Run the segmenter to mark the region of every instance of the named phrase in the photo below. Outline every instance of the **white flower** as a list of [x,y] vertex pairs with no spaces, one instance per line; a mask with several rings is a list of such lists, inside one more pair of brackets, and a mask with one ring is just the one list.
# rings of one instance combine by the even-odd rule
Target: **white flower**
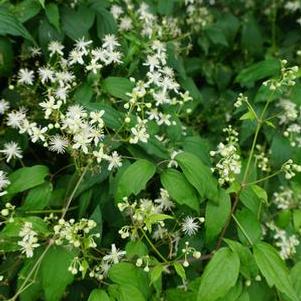
[[2,191],[10,184],[10,182],[7,177],[5,172],[1,170],[0,171],[0,196],[1,196],[7,193],[6,191]]
[[1,99],[0,102],[0,114],[3,114],[9,109],[10,105],[9,107],[9,102],[5,101],[7,100]]
[[59,87],[55,92],[55,96],[61,100],[65,103],[67,98],[68,92],[68,88],[67,86],[65,87]]
[[62,56],[63,55],[63,51],[61,51],[65,48],[64,47],[59,41],[51,41],[48,46],[48,50],[50,51],[50,57],[51,57],[56,53]]
[[99,164],[102,160],[103,159],[108,157],[104,154],[104,149],[102,144],[100,148],[98,151],[93,151],[93,154]]
[[160,209],[165,210],[171,210],[175,205],[170,199],[170,197],[167,190],[160,188],[160,198],[156,199],[154,202],[158,204]]
[[53,110],[59,109],[61,102],[59,102],[56,104],[55,98],[51,96],[50,96],[48,100],[39,104],[45,111],[45,119],[48,119],[51,114],[52,114]]
[[113,51],[116,47],[120,46],[119,42],[117,40],[116,36],[112,34],[108,34],[104,36],[103,41],[103,47],[108,49],[109,51]]
[[81,51],[77,49],[73,49],[69,54],[69,64],[72,65],[78,63],[78,64],[83,65],[84,63],[83,57],[84,53]]
[[31,139],[33,143],[37,142],[38,140],[45,141],[45,137],[44,133],[48,131],[47,127],[40,128],[42,127],[38,126],[40,127],[35,126],[31,128],[33,129],[32,130]]
[[21,110],[15,111],[10,112],[7,116],[7,125],[13,128],[15,128],[19,129],[21,126],[22,122],[26,119],[26,115],[24,109],[19,109]]
[[94,124],[97,123],[101,129],[104,125],[104,122],[102,118],[103,114],[104,116],[105,111],[103,110],[99,111],[96,111],[90,112],[90,124]]
[[33,84],[34,76],[34,72],[31,70],[26,69],[28,68],[23,68],[19,70],[18,77],[18,83],[22,84],[26,84],[31,85]]
[[117,168],[122,166],[121,158],[117,152],[115,150],[110,156],[106,156],[106,158],[109,162],[108,170],[110,171],[111,170],[114,168]]
[[53,71],[50,69],[46,67],[42,67],[38,69],[38,73],[40,77],[42,85],[43,84],[44,84],[49,81],[52,82],[54,81],[54,71]]
[[21,246],[21,252],[24,253],[25,253],[26,257],[32,257],[33,255],[33,250],[39,246],[36,232],[32,230],[32,223],[28,222],[26,222],[23,227],[19,233],[19,236],[22,237],[22,240],[18,242],[18,245]]
[[186,216],[181,225],[182,227],[182,231],[186,234],[190,236],[194,235],[198,230],[200,226],[199,225],[196,221],[196,220],[197,219],[190,216]]
[[56,152],[60,154],[63,154],[69,143],[67,138],[66,138],[58,134],[51,137],[49,143],[49,149],[54,152]]
[[91,40],[86,41],[84,37],[82,38],[78,40],[77,39],[75,45],[76,49],[83,53],[85,55],[87,55],[88,51],[87,52],[87,47],[93,43],[93,41]]
[[119,29],[122,31],[128,31],[132,29],[133,28],[132,21],[129,17],[124,17],[120,19]]
[[151,72],[153,72],[155,68],[159,68],[160,67],[160,63],[158,58],[157,55],[149,55],[148,54],[147,59],[145,63],[143,63],[143,65],[148,66],[149,66],[150,73]]
[[90,64],[86,66],[86,70],[88,71],[92,71],[95,74],[97,74],[98,70],[100,70],[102,68],[102,64],[97,63],[97,61],[93,59]]
[[112,4],[111,9],[110,11],[114,18],[117,19],[119,18],[122,13],[123,15],[123,11],[122,7],[121,7],[117,5],[113,5]]
[[104,256],[103,259],[105,261],[111,262],[115,264],[119,263],[119,260],[127,253],[124,251],[120,251],[116,248],[115,244],[112,244],[111,247],[111,252],[107,255]]
[[4,147],[1,151],[0,149],[0,153],[3,153],[7,159],[6,158],[6,162],[8,162],[13,158],[22,158],[22,151],[20,147],[19,147],[17,143],[14,142],[4,143]]
[[41,49],[42,48],[36,47],[30,47],[29,49],[31,53],[32,58],[33,57],[40,56],[42,54]]
[[138,124],[138,127],[131,128],[131,130],[133,137],[130,138],[129,142],[132,144],[136,144],[140,141],[144,143],[148,143],[147,142],[150,136],[149,135],[145,127],[140,127]]

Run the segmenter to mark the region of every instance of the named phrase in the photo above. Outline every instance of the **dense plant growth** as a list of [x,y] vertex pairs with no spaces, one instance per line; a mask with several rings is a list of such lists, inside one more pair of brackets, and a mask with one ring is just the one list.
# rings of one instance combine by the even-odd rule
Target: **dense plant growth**
[[195,0],[84,0],[62,1],[27,0],[17,1],[1,0],[0,5],[0,157],[0,300],[45,301],[73,300],[106,301],[171,301],[186,300],[207,301],[296,301],[301,300],[301,86],[299,65],[301,61],[301,3],[296,0],[233,1]]

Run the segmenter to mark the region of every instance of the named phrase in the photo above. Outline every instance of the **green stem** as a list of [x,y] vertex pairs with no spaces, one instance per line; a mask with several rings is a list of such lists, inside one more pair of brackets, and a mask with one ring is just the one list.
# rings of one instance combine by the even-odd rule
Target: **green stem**
[[238,226],[241,231],[246,238],[252,247],[253,243],[251,239],[243,227],[239,222],[235,216],[236,215],[232,214],[232,217],[235,222]]
[[260,183],[261,182],[266,181],[266,180],[271,178],[279,174],[280,172],[281,174],[281,170],[278,170],[278,171],[270,175],[255,181],[247,183],[246,186]]
[[140,229],[143,234],[143,235],[146,239],[149,244],[154,251],[164,262],[164,263],[168,263],[168,262],[165,258],[159,251],[148,237],[144,230],[141,227]]
[[64,218],[70,206],[76,192],[86,173],[88,169],[88,166],[86,166],[83,172],[77,182],[69,198],[68,199],[67,203],[63,210],[61,218],[62,219]]

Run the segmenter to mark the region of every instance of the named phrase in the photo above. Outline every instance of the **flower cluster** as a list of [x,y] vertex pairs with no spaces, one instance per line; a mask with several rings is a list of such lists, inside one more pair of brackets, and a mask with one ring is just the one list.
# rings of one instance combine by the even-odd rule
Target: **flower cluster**
[[58,224],[53,227],[55,238],[55,242],[58,246],[66,242],[76,248],[81,248],[85,249],[94,248],[97,246],[94,240],[94,237],[99,237],[100,235],[99,233],[95,234],[90,234],[91,230],[95,228],[97,224],[94,220],[89,220],[84,218],[77,222],[73,219],[66,221],[63,219],[59,219]]
[[283,127],[284,127],[283,135],[289,139],[291,146],[296,147],[294,146],[301,147],[301,110],[300,106],[299,106],[288,99],[282,99],[278,102],[277,106],[282,110],[278,116],[279,120],[279,125]]
[[20,232],[19,231],[19,236],[23,239],[20,241],[18,241],[18,244],[21,248],[21,253],[25,253],[26,257],[32,257],[34,249],[40,246],[40,244],[38,242],[37,233],[33,230],[33,226],[32,223],[26,221]]
[[282,90],[285,88],[294,86],[296,82],[295,81],[297,77],[297,73],[299,69],[298,66],[288,67],[286,67],[287,63],[288,63],[287,60],[281,60],[281,75],[279,79],[271,79],[267,81],[264,82],[263,85],[268,87],[272,91],[278,90]]
[[296,172],[300,173],[301,171],[301,165],[295,164],[292,159],[290,159],[284,163],[281,168],[281,171],[284,172],[285,178],[288,180],[292,179],[296,174]]
[[0,170],[0,196],[2,196],[8,193],[7,192],[5,189],[10,183],[10,181],[7,177],[7,175],[4,171]]
[[141,2],[136,5],[133,1],[125,0],[119,5],[112,5],[110,10],[116,21],[120,32],[124,32],[133,31],[141,33],[142,37],[150,38],[157,37],[162,40],[170,38],[174,38],[179,37],[182,33],[178,19],[174,17],[163,16],[161,17],[153,13],[149,5],[145,2]]
[[259,169],[264,172],[269,172],[271,171],[271,167],[269,161],[269,159],[266,154],[263,146],[258,144],[257,146],[256,144],[256,149],[257,153],[255,155],[256,163]]
[[223,128],[223,132],[227,133],[226,144],[222,143],[222,142],[218,144],[216,151],[211,151],[210,153],[211,157],[220,156],[221,158],[213,169],[213,172],[217,171],[219,176],[219,180],[220,185],[224,185],[226,183],[232,183],[235,179],[235,175],[240,174],[241,168],[241,161],[240,156],[238,153],[238,132],[233,129],[231,125],[224,129]]
[[274,233],[273,237],[276,241],[275,245],[281,250],[279,252],[282,259],[287,259],[291,258],[295,253],[296,255],[296,247],[301,243],[295,234],[291,235],[289,235],[286,231],[279,228],[273,223],[275,222],[271,222],[266,224],[266,225],[270,230],[274,232]]
[[280,186],[280,190],[276,192],[273,193],[273,203],[278,207],[276,208],[284,210],[294,208],[297,206],[298,208],[298,202],[296,202],[296,201],[293,190],[288,187],[286,187]]
[[[187,16],[186,21],[189,26],[195,31],[198,32],[204,28],[206,26],[212,23],[213,21],[213,17],[212,15],[205,4],[203,0],[185,0],[186,10]],[[211,1],[212,4],[214,4],[214,1]]]
[[133,78],[131,79],[135,86],[131,92],[127,94],[129,96],[129,100],[124,104],[124,108],[129,112],[124,120],[128,124],[131,120],[131,114],[135,113],[137,117],[137,123],[130,129],[131,133],[130,143],[147,142],[149,137],[147,126],[150,122],[156,122],[159,127],[166,126],[166,127],[173,126],[177,124],[175,120],[172,120],[172,115],[163,111],[168,106],[178,106],[181,108],[184,104],[192,99],[187,91],[184,94],[179,91],[180,87],[175,78],[173,70],[167,66],[167,52],[166,45],[158,40],[153,41],[148,55],[144,64],[142,64],[148,68],[145,81],[141,80],[137,81]]
[[126,216],[130,216],[132,221],[132,225],[127,225],[122,227],[119,231],[119,233],[123,239],[130,237],[132,239],[136,239],[138,236],[138,230],[141,229],[144,231],[148,231],[152,234],[152,227],[156,225],[157,230],[153,233],[154,237],[162,239],[167,232],[165,228],[164,219],[172,217],[161,213],[165,211],[170,211],[174,207],[174,203],[170,199],[167,191],[161,188],[160,193],[160,197],[155,200],[147,199],[140,199],[131,203],[129,201],[127,198],[124,198],[122,202],[118,203],[118,207],[120,211],[124,213]]

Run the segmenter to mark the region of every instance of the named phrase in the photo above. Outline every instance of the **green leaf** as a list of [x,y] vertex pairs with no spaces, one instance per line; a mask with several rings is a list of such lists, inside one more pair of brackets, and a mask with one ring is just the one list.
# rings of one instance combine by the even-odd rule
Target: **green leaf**
[[149,296],[150,292],[149,286],[148,275],[143,270],[138,268],[132,264],[123,262],[114,265],[110,268],[108,276],[111,281],[122,286],[126,285],[130,285],[134,287],[139,290],[146,299]]
[[148,253],[148,249],[142,241],[136,240],[138,241],[130,241],[127,243],[125,248],[126,252],[126,256],[131,259],[135,257],[135,256],[142,257],[147,255]]
[[107,77],[103,82],[103,89],[110,95],[123,100],[128,100],[130,96],[126,95],[126,94],[131,92],[134,86],[134,85],[129,79],[121,77]]
[[37,2],[36,0],[24,0],[22,1],[16,5],[14,13],[15,15],[21,23],[23,23],[37,15],[40,11],[41,10],[41,6]]
[[69,37],[74,40],[79,39],[87,35],[89,30],[92,26],[94,22],[95,15],[94,11],[84,5],[80,5],[76,10],[66,7],[63,7],[61,16],[62,28],[65,34]]
[[243,69],[238,75],[236,79],[237,82],[244,86],[262,79],[273,76],[278,75],[279,75],[280,69],[280,61],[276,59],[268,59],[254,64],[248,67]]
[[294,288],[299,298],[301,299],[301,276],[300,278],[301,272],[301,263],[299,260],[299,262],[295,264],[291,270],[290,274]]
[[44,183],[32,189],[31,189],[25,199],[23,205],[19,208],[24,211],[37,210],[41,210],[45,208],[47,206],[50,199],[52,190],[53,188],[51,183],[47,182]]
[[99,39],[103,39],[103,37],[107,34],[115,34],[117,31],[117,25],[115,20],[112,14],[107,10],[103,8],[98,7],[96,10],[97,12],[97,35]]
[[173,264],[176,272],[181,278],[183,282],[186,280],[186,275],[185,270],[182,264],[181,264],[177,262],[176,262]]
[[45,0],[37,0],[44,9],[45,7]]
[[44,301],[58,301],[62,299],[64,293],[67,286],[72,282],[74,277],[68,270],[73,258],[76,256],[75,252],[69,249],[59,246],[51,246],[44,257],[41,264],[42,287],[43,287],[45,297]]
[[144,297],[142,292],[136,287],[132,285],[126,284],[124,284],[119,286],[119,296],[118,301],[129,301],[127,300],[136,301],[146,301],[146,298]]
[[277,251],[270,245],[264,242],[260,242],[255,245],[253,249],[255,259],[258,266],[261,272],[265,278],[269,286],[274,286],[292,300],[297,301],[299,300],[294,289],[291,281],[289,277],[288,271],[283,261],[280,257]]
[[240,271],[243,276],[248,279],[250,279],[255,278],[258,274],[258,268],[256,265],[255,260],[250,250],[245,246],[244,246],[240,243],[239,242],[228,239],[224,239],[224,240],[228,245],[231,249],[232,251],[237,253],[240,259]]
[[247,243],[248,241],[245,236],[246,235],[248,236],[248,240],[249,238],[253,244],[259,241],[262,235],[261,229],[261,225],[256,217],[253,212],[246,208],[241,209],[243,210],[238,211],[235,215],[239,223],[239,226],[237,226],[237,229],[239,237],[242,242]]
[[28,167],[24,167],[15,171],[9,175],[9,179],[11,183],[8,187],[7,191],[8,195],[11,195],[22,192],[29,189],[44,183],[44,180],[48,173],[49,172],[47,167],[42,165],[34,165],[36,166]]
[[238,278],[239,273],[240,261],[238,255],[234,252],[233,252],[228,248],[222,248],[217,251],[206,267],[203,274],[201,278],[201,283],[199,289],[197,301],[214,301],[226,295],[231,288],[235,285]]
[[240,120],[254,120],[256,117],[252,111],[249,111],[247,112],[240,117]]
[[117,191],[115,197],[116,201],[122,201],[123,197],[127,197],[132,194],[137,195],[140,191],[144,189],[147,183],[152,177],[155,173],[157,167],[152,163],[144,159],[140,159],[128,167],[121,176],[118,183]]
[[151,269],[150,274],[150,282],[151,284],[155,282],[160,279],[161,276],[164,269],[164,266],[162,265],[156,265],[155,267]]
[[12,44],[7,38],[0,38],[0,77],[4,76],[8,76],[11,75],[13,69],[14,55]]
[[33,42],[34,41],[32,37],[25,27],[23,26],[19,20],[5,9],[0,7],[0,35],[6,35],[8,34],[16,36],[21,36]]
[[218,192],[216,179],[213,176],[211,171],[209,167],[204,164],[198,157],[190,153],[186,152],[181,152],[174,158],[179,164],[185,176],[190,183],[196,188],[199,193],[201,197],[205,197],[213,201],[217,202]]
[[231,202],[229,194],[227,194],[224,190],[220,190],[220,196],[218,200],[218,204],[215,204],[211,202],[207,202],[205,220],[206,238],[206,242],[210,243],[216,238],[223,228],[228,219],[230,215],[231,207]]
[[299,231],[301,227],[301,210],[299,209],[294,209],[293,212],[293,223],[295,231]]
[[247,15],[243,23],[241,37],[241,44],[242,48],[252,55],[258,55],[258,56],[262,53],[263,49],[263,37],[260,28],[256,19],[256,18],[251,15]]
[[59,10],[57,4],[53,3],[48,3],[45,9],[45,11],[46,15],[50,24],[54,26],[59,33],[60,31],[60,19]]
[[216,25],[212,25],[206,29],[205,32],[207,36],[211,41],[213,44],[220,45],[227,47],[229,46],[227,39],[222,30]]
[[95,221],[96,223],[96,227],[91,230],[90,233],[93,234],[100,234],[100,237],[96,237],[94,238],[95,242],[99,245],[101,240],[103,228],[103,224],[102,213],[100,207],[100,205],[98,205],[94,210],[90,217],[90,219]]
[[89,301],[110,301],[110,299],[106,292],[102,289],[94,289],[90,294],[88,300]]
[[171,197],[180,205],[186,205],[199,213],[199,205],[200,201],[194,189],[182,174],[178,171],[174,169],[168,169],[162,173],[160,177],[161,182],[163,186],[168,192]]

